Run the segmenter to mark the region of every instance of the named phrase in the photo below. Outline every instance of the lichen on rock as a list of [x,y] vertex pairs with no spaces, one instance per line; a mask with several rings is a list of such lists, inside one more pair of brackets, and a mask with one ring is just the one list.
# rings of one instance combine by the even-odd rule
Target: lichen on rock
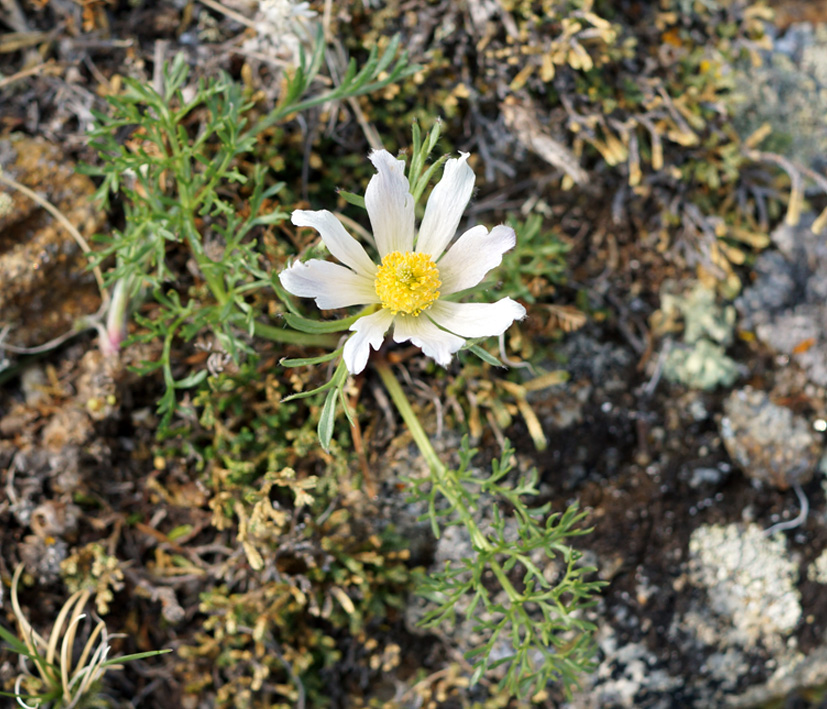
[[722,646],[735,645],[751,648],[760,643],[770,647],[780,647],[796,625],[801,615],[800,593],[796,586],[798,575],[798,561],[788,551],[785,539],[781,536],[767,537],[758,525],[729,524],[725,526],[715,525],[704,525],[695,530],[690,539],[689,579],[695,586],[706,589],[709,608],[697,612],[702,615],[714,614],[721,623],[721,634],[718,640]]

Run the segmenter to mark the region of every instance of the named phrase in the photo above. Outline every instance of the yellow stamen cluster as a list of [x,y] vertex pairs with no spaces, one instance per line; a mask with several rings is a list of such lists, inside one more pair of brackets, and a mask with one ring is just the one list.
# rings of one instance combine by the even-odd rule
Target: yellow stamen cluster
[[386,255],[377,270],[375,280],[375,289],[383,307],[391,310],[394,315],[400,312],[416,316],[429,307],[438,299],[441,284],[437,267],[430,255],[410,252],[402,253],[397,251]]

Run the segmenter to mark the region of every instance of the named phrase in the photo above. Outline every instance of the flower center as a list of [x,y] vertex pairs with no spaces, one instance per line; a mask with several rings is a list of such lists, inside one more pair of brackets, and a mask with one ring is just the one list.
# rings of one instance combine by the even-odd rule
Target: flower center
[[375,280],[375,289],[383,307],[391,310],[394,315],[400,312],[416,316],[429,307],[438,299],[441,284],[437,267],[430,255],[409,252],[403,253],[397,251],[386,255],[377,270]]

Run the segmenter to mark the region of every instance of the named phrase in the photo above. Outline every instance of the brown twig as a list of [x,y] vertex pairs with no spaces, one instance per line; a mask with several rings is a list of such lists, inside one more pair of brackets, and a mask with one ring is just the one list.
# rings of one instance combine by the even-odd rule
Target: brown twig
[[14,354],[31,355],[39,354],[50,351],[58,347],[71,338],[93,328],[94,329],[103,321],[103,317],[106,312],[107,304],[105,301],[95,314],[87,317],[83,323],[82,327],[68,331],[55,338],[44,343],[33,347],[22,347],[8,344],[2,340],[7,333],[7,330],[0,331],[0,352],[5,350]]
[[39,64],[6,77],[0,79],[0,91],[12,84],[45,71],[60,70],[60,67],[53,62]]
[[204,5],[249,28],[256,29],[255,22],[235,11],[214,0],[198,0]]

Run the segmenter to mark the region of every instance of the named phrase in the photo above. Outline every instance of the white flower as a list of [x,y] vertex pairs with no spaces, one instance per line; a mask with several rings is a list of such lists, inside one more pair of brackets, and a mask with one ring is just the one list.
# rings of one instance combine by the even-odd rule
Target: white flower
[[381,304],[380,310],[358,319],[349,329],[355,332],[344,345],[343,357],[348,370],[355,375],[365,368],[371,348],[378,349],[391,325],[395,343],[410,341],[442,366],[448,366],[452,355],[462,347],[466,338],[500,335],[516,320],[525,317],[525,307],[507,297],[494,303],[465,304],[447,301],[443,297],[478,285],[488,272],[502,262],[502,254],[516,244],[515,230],[501,224],[490,231],[481,225],[465,231],[446,252],[473,191],[474,175],[467,163],[468,153],[447,161],[443,176],[429,198],[419,232],[415,237],[414,202],[404,170],[405,162],[394,158],[386,150],[376,150],[369,156],[377,171],[366,189],[365,202],[381,264],[377,265],[330,211],[293,211],[293,225],[317,228],[330,253],[344,265],[316,259],[292,264],[279,275],[282,286],[296,296],[314,298],[320,309],[334,309],[357,305]]

